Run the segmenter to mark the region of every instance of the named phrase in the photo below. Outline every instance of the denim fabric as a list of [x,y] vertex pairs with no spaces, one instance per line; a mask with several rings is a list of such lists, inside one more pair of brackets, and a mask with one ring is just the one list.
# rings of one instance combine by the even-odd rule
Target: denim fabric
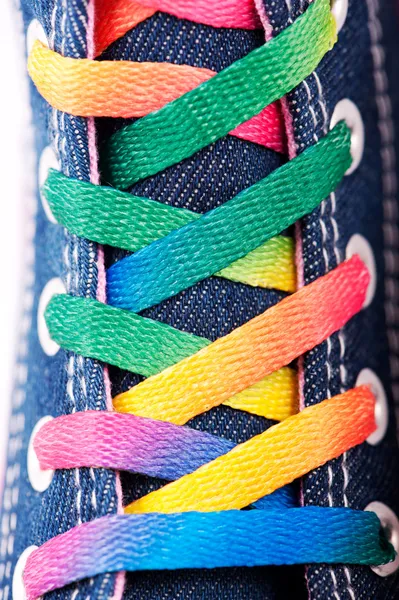
[[[381,4],[381,17],[390,30],[387,56],[397,56],[397,28],[392,2],[349,2],[348,17],[334,49],[325,58],[312,76],[289,96],[289,103],[294,119],[295,139],[300,152],[324,134],[335,106],[343,98],[350,98],[360,109],[365,126],[366,144],[362,163],[353,175],[346,177],[335,193],[316,211],[302,222],[305,283],[310,282],[336,266],[344,258],[346,245],[353,234],[359,233],[366,237],[374,250],[378,277],[377,292],[371,306],[360,313],[340,332],[307,355],[304,362],[306,405],[312,405],[354,386],[359,372],[364,368],[372,368],[381,379],[389,397],[391,409],[389,430],[379,446],[364,444],[305,477],[302,484],[305,505],[342,506],[364,509],[371,501],[378,500],[387,504],[397,513],[399,509],[399,485],[398,454],[390,377],[388,344],[384,310],[384,283],[386,276],[384,261],[382,162],[381,133],[378,128],[379,119],[369,27],[369,6]],[[306,570],[310,595],[313,599],[394,598],[399,597],[399,575],[382,580],[368,568],[335,567],[329,568],[311,566]],[[265,3],[271,24],[277,34],[305,9],[305,2],[293,1],[288,11],[288,3]],[[383,76],[383,63],[379,77]]]
[[[52,277],[61,277],[70,293],[95,297],[97,288],[97,249],[94,244],[69,235],[60,227],[49,222],[37,196],[37,207],[35,245],[35,258],[29,295],[33,295],[32,311],[24,317],[31,323],[26,339],[26,354],[19,369],[26,379],[25,386],[16,386],[10,429],[9,458],[1,517],[3,535],[0,553],[0,598],[11,598],[11,580],[15,563],[25,548],[33,544],[38,545],[81,522],[116,511],[115,475],[112,471],[98,470],[58,471],[49,489],[44,495],[34,492],[28,479],[26,465],[28,443],[33,429],[39,419],[48,414],[53,416],[88,409],[106,409],[103,367],[97,362],[80,358],[60,350],[54,358],[45,355],[38,341],[36,317],[41,290]],[[83,180],[89,180],[89,159],[87,143],[87,125],[85,120],[61,114],[50,109],[31,84],[35,142],[37,154],[36,168],[42,150],[51,142],[56,150],[65,173]],[[63,54],[75,57],[86,56],[86,2],[82,0],[70,0],[66,3],[60,2],[22,0],[23,19],[26,28],[33,18],[38,18],[45,29],[52,47]],[[114,587],[114,575],[107,575],[94,581],[73,585],[66,590],[49,594],[49,598],[111,598]]]
[[[228,136],[190,158],[158,175],[135,185],[130,192],[180,207],[189,208],[197,212],[204,212],[230,199],[281,165],[284,158],[269,150]],[[113,45],[104,55],[104,59],[121,59],[163,61],[210,68],[219,71],[264,42],[263,32],[250,32],[217,30],[162,14],[156,14]],[[165,322],[189,332],[216,339],[264,311],[283,297],[282,293],[256,289],[217,278],[211,278],[144,312],[145,316]],[[128,577],[126,598],[133,600],[145,598],[176,598],[189,592],[192,599],[269,598],[286,597],[297,591],[303,578],[300,568],[291,569],[292,577],[285,579],[279,569],[227,569],[208,572],[189,571],[167,574],[134,574]],[[241,442],[261,432],[271,424],[265,419],[240,413],[224,407],[219,407],[194,419],[189,425]],[[122,475],[125,501],[130,501],[161,486],[163,482],[145,477]],[[114,395],[141,381],[137,376],[112,369],[111,374]],[[123,122],[101,119],[98,123],[100,145]],[[109,251],[107,255],[108,265],[123,256],[121,252]]]
[[[353,233],[365,234],[374,249],[380,282],[373,305],[354,319],[342,332],[305,357],[305,388],[307,404],[313,404],[354,385],[358,372],[366,366],[375,370],[390,390],[389,356],[384,311],[384,275],[383,202],[381,148],[366,2],[351,1],[348,18],[335,49],[326,57],[315,74],[290,95],[289,102],[296,115],[294,125],[297,146],[302,150],[323,135],[336,102],[344,96],[353,99],[361,110],[366,125],[366,152],[361,166],[321,208],[303,222],[303,236],[306,283],[322,275],[343,259],[346,243]],[[98,282],[96,245],[78,238],[49,223],[38,200],[33,294],[32,325],[28,333],[26,358],[22,365],[12,418],[8,472],[1,517],[2,529],[0,548],[0,600],[8,598],[14,564],[25,547],[42,542],[80,523],[117,510],[115,475],[108,470],[86,469],[58,472],[48,491],[41,495],[32,491],[26,472],[26,453],[31,431],[40,417],[106,407],[103,368],[98,362],[80,358],[61,350],[53,359],[44,355],[37,338],[36,313],[41,290],[49,279],[60,275],[71,293],[95,298]],[[303,568],[268,568],[128,574],[124,600],[190,599],[195,600],[300,600],[309,596],[318,599],[377,598],[392,599],[399,596],[398,577],[381,580],[367,568],[308,567],[305,580]],[[136,184],[131,192],[201,213],[224,202],[280,166],[284,158],[256,145],[229,136],[159,175]],[[103,54],[108,59],[167,61],[221,70],[263,43],[263,33],[213,29],[158,13],[137,27]],[[377,448],[365,444],[303,479],[302,488],[305,504],[363,507],[373,500],[383,500],[399,513],[399,492],[394,417],[388,435]],[[142,314],[214,340],[280,301],[282,293],[256,289],[219,278],[210,278]],[[88,181],[90,174],[86,120],[52,112],[31,86],[38,156],[50,141],[57,148],[64,173]],[[35,15],[44,26],[54,49],[70,57],[86,56],[87,0],[22,0],[26,26]],[[241,442],[266,429],[272,423],[222,406],[192,420],[189,425]],[[48,595],[58,599],[108,599],[112,597],[116,577],[107,574]],[[264,2],[276,34],[286,27],[305,7],[305,0]],[[137,498],[164,483],[147,477],[124,475],[122,481],[125,502]],[[139,377],[111,368],[113,394],[139,382]],[[383,21],[392,49],[398,34],[391,4],[380,0],[384,6]],[[97,119],[100,143],[124,123],[120,120]],[[106,249],[107,265],[121,258],[123,253]],[[394,63],[387,64],[393,77]]]
[[[375,70],[375,76],[377,81],[382,88],[377,94],[376,100],[382,114],[388,106],[388,115],[391,127],[383,128],[385,141],[383,148],[389,147],[389,152],[383,151],[386,165],[384,171],[385,190],[384,227],[386,234],[385,252],[387,265],[386,274],[387,331],[390,344],[390,359],[393,393],[395,403],[397,432],[399,437],[399,307],[398,275],[399,255],[399,217],[397,201],[398,175],[397,162],[397,149],[395,145],[395,140],[399,139],[399,83],[396,57],[399,50],[398,30],[399,26],[399,4],[392,0],[385,6],[383,2],[380,13],[380,26],[374,24],[373,31],[382,35],[383,44],[375,51],[377,61],[382,52],[385,59],[385,74]],[[386,95],[383,88],[389,85],[388,105]],[[378,10],[378,3],[372,2],[374,10]],[[392,159],[393,168],[388,168]]]

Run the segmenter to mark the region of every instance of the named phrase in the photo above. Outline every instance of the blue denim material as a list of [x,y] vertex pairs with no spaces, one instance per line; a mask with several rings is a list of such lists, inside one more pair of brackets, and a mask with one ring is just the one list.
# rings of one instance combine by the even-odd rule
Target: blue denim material
[[[302,484],[305,505],[346,506],[363,510],[371,501],[378,500],[388,504],[397,514],[399,509],[399,485],[398,454],[389,367],[389,355],[384,310],[384,282],[383,195],[381,177],[381,146],[370,43],[367,2],[349,2],[348,17],[334,49],[324,59],[316,71],[305,83],[289,95],[290,108],[297,111],[294,123],[296,141],[301,150],[313,144],[315,139],[322,136],[337,102],[343,98],[350,98],[360,109],[365,126],[366,146],[362,163],[354,174],[345,178],[333,197],[327,199],[322,207],[303,221],[304,272],[306,284],[321,276],[344,258],[346,245],[353,234],[359,233],[366,237],[374,250],[378,276],[377,292],[371,306],[359,314],[338,334],[305,357],[305,399],[308,406],[354,386],[359,372],[364,368],[372,368],[381,379],[389,397],[391,409],[389,431],[379,446],[363,444],[305,477]],[[382,580],[367,568],[323,568],[312,566],[306,571],[312,599],[335,598],[399,598],[399,575]],[[284,2],[270,4],[269,18],[277,32],[284,27],[304,9],[305,2],[293,1],[290,15]],[[397,56],[397,25],[392,2],[371,2],[384,8],[381,17],[389,29],[388,56]]]
[[[333,268],[344,255],[346,243],[353,233],[363,233],[373,246],[378,266],[379,288],[373,305],[354,319],[343,332],[310,353],[305,360],[305,386],[307,403],[311,405],[354,385],[358,372],[366,366],[376,370],[389,392],[388,349],[384,314],[381,161],[366,2],[351,1],[347,22],[334,51],[327,56],[316,72],[323,90],[322,97],[314,75],[302,85],[289,97],[291,108],[299,109],[294,126],[297,141],[303,149],[323,135],[324,108],[330,116],[337,101],[346,96],[354,100],[361,110],[366,126],[366,154],[358,171],[344,181],[337,192],[335,204],[327,199],[324,208],[303,221],[305,278],[308,283]],[[47,414],[57,415],[85,409],[105,409],[105,393],[102,366],[95,361],[82,359],[61,350],[53,359],[44,355],[37,338],[36,313],[41,290],[49,279],[60,275],[71,293],[95,297],[97,285],[97,245],[67,234],[63,229],[48,222],[39,203],[37,221],[33,319],[28,336],[27,383],[15,398],[22,398],[22,407],[15,406],[11,430],[9,466],[2,516],[12,533],[4,536],[8,547],[0,546],[0,570],[4,564],[3,591],[9,585],[15,561],[27,545],[39,544],[81,522],[116,511],[115,475],[107,470],[58,471],[49,490],[42,495],[32,491],[26,472],[26,455],[30,434],[38,419]],[[202,213],[225,201],[282,165],[282,157],[266,149],[229,136],[160,175],[135,185],[131,192]],[[196,600],[300,600],[308,596],[302,567],[144,573],[129,574],[125,600],[152,600],[188,598]],[[117,42],[103,56],[109,58],[183,63],[221,70],[263,42],[263,33],[212,29],[158,13]],[[383,500],[399,513],[399,489],[394,421],[393,414],[389,433],[379,447],[364,445],[306,477],[302,483],[305,504],[345,505],[345,496],[350,506],[361,509],[372,500]],[[215,340],[282,299],[280,292],[255,289],[213,277],[148,310],[144,315]],[[86,180],[90,177],[86,120],[53,113],[31,86],[38,157],[50,140],[57,147],[65,174]],[[320,599],[375,598],[393,599],[399,596],[398,577],[381,580],[367,568],[327,568],[310,566],[307,573],[310,598]],[[86,56],[86,1],[22,0],[26,25],[35,15],[45,27],[57,51],[73,57]],[[269,427],[270,421],[221,407],[193,419],[190,425],[241,442]],[[56,599],[82,598],[103,599],[112,597],[114,575],[105,575],[49,595]],[[292,12],[289,16],[285,0],[265,3],[276,34],[305,8],[305,1],[291,0]],[[162,481],[124,474],[122,481],[126,502],[162,485]],[[113,394],[138,383],[139,377],[111,368]],[[391,4],[384,2],[384,21],[393,46],[396,33]],[[98,118],[97,124],[101,141],[123,122]],[[122,252],[107,250],[106,258],[108,265],[123,256]],[[340,236],[334,235],[334,219]],[[350,477],[345,484],[344,468]],[[323,238],[322,219],[326,232]]]
[[[270,150],[228,136],[190,158],[158,175],[135,185],[130,192],[176,206],[188,208],[197,212],[204,212],[230,199],[281,165],[283,158]],[[171,16],[158,14],[138,26],[123,39],[115,43],[104,55],[104,59],[154,60],[188,64],[219,70],[226,67],[264,42],[263,33],[217,30],[188,22],[183,22]],[[265,310],[283,297],[280,292],[255,289],[218,278],[211,278],[194,286],[157,306],[142,312],[145,316],[166,322],[183,330],[216,339]],[[147,598],[174,598],[188,589],[193,598],[254,598],[275,597],[275,590],[284,595],[289,595],[301,585],[302,573],[300,568],[290,569],[293,574],[291,578],[283,578],[280,569],[265,568],[261,569],[224,569],[207,572],[189,571],[166,574],[134,574],[128,577],[126,597],[132,600]],[[239,413],[223,406],[194,419],[189,425],[214,432],[236,442],[241,442],[261,432],[272,423],[264,419]],[[163,482],[148,478],[124,474],[122,480],[125,500],[130,501],[161,486]],[[111,369],[114,395],[141,381],[137,376]],[[100,142],[121,125],[122,121],[100,119],[98,123]],[[106,254],[108,264],[124,255],[120,252],[110,251]]]
[[[0,574],[0,595],[11,597],[10,585],[15,562],[26,547],[33,544],[38,545],[82,522],[116,511],[115,476],[111,471],[82,469],[78,471],[58,471],[48,491],[42,495],[34,492],[28,479],[26,464],[28,444],[32,430],[39,419],[46,415],[58,415],[88,409],[105,409],[105,392],[102,366],[95,361],[82,359],[60,350],[54,358],[45,355],[38,341],[36,318],[40,294],[47,282],[54,277],[61,277],[70,293],[95,297],[97,288],[97,249],[94,244],[68,235],[63,228],[48,222],[38,197],[37,206],[33,298],[30,329],[27,336],[27,357],[21,361],[27,371],[26,385],[20,390],[17,382],[13,412],[10,429],[9,465],[1,516],[5,529],[11,530],[4,538],[0,558],[1,569]],[[89,180],[89,160],[87,142],[87,125],[84,119],[53,113],[31,84],[37,164],[42,150],[51,142],[58,151],[63,171],[73,177]],[[68,56],[81,57],[86,56],[86,29],[84,17],[86,9],[84,0],[68,0],[68,11],[65,15],[60,2],[22,0],[22,11],[26,28],[35,16],[44,27],[56,50]],[[114,575],[107,575],[94,581],[79,584],[79,598],[111,598],[114,587]],[[70,598],[77,586],[73,585],[67,590],[49,594],[49,598]]]

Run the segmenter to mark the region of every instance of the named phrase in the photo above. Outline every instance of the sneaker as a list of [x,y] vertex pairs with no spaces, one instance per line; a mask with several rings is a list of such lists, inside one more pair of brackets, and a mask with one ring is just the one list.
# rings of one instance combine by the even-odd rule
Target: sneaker
[[266,0],[96,0],[21,0],[26,32],[37,151],[38,193],[35,242],[32,325],[27,334],[26,383],[15,390],[1,518],[0,599],[227,600],[317,600],[394,599],[399,597],[399,477],[394,395],[398,396],[399,340],[396,140],[398,17],[391,2],[343,0]]

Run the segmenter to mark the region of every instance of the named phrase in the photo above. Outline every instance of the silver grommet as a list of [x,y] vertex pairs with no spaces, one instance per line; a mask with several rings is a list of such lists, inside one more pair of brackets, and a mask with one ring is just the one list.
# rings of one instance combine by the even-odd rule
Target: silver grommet
[[13,575],[12,586],[12,600],[26,600],[27,598],[23,576],[27,561],[29,557],[37,548],[37,546],[31,546],[26,548],[19,558],[16,564]]
[[31,486],[36,491],[42,493],[47,490],[50,485],[54,475],[54,470],[42,470],[34,446],[34,441],[35,437],[41,428],[47,423],[53,419],[51,416],[46,416],[39,420],[32,432],[28,448],[28,455],[27,459],[28,475]]
[[372,445],[376,445],[381,442],[385,435],[387,430],[389,419],[388,403],[384,388],[381,381],[374,371],[365,367],[359,374],[356,383],[356,387],[363,385],[369,385],[376,399],[375,410],[375,414],[376,430],[367,438],[367,442]]
[[26,37],[26,44],[28,56],[31,53],[34,43],[38,40],[42,42],[45,46],[49,46],[47,36],[43,27],[37,19],[33,19],[30,23],[27,30]]
[[52,297],[57,294],[65,294],[66,290],[64,285],[60,278],[54,278],[47,283],[42,292],[39,302],[37,321],[38,331],[38,335],[43,351],[49,356],[53,356],[59,351],[60,347],[57,343],[53,341],[48,330],[45,318],[45,311]]
[[332,0],[331,5],[331,11],[335,19],[338,33],[341,30],[345,23],[347,17],[348,11],[348,0]]
[[366,295],[365,304],[364,302],[363,309],[369,306],[373,300],[376,291],[377,283],[377,276],[376,265],[373,251],[369,243],[365,237],[360,234],[354,234],[350,239],[346,248],[346,258],[348,259],[355,255],[358,255],[366,266],[369,272],[370,280]]
[[348,127],[351,131],[351,148],[352,164],[346,172],[345,174],[348,175],[352,174],[358,167],[362,159],[364,150],[365,138],[364,126],[361,114],[356,105],[350,99],[344,99],[337,103],[331,118],[330,127],[331,130],[339,121],[345,121]]
[[396,572],[399,567],[399,521],[396,515],[388,506],[381,502],[376,501],[369,504],[365,509],[367,511],[374,512],[380,520],[382,528],[384,529],[388,540],[392,545],[396,552],[396,556],[395,560],[384,565],[372,566],[371,569],[378,575],[382,577],[386,577]]

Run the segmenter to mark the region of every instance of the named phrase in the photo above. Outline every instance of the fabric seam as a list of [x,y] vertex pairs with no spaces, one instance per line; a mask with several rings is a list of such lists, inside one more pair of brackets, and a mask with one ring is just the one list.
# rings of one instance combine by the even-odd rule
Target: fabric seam
[[399,326],[399,316],[398,291],[396,278],[399,261],[399,228],[397,224],[398,215],[397,198],[396,154],[394,143],[394,128],[388,78],[386,70],[385,51],[383,45],[383,35],[381,22],[379,17],[380,7],[380,0],[367,0],[368,16],[368,25],[371,43],[370,52],[372,56],[376,106],[378,114],[378,121],[381,143],[380,153],[382,166],[384,251],[385,269],[385,280],[384,284],[386,324],[390,358],[391,382],[395,408],[397,425],[397,436],[399,441],[399,338],[398,330]]

